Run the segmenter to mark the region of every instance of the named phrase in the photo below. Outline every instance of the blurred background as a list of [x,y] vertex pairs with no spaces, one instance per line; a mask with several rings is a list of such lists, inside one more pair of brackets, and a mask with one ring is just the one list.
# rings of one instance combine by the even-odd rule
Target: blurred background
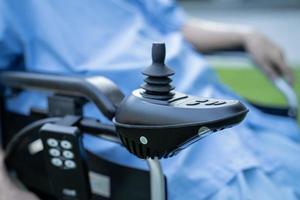
[[[295,72],[295,89],[300,100],[300,0],[180,0],[179,3],[184,9],[189,16],[207,20],[229,23],[251,25],[261,32],[269,36],[274,41],[282,47],[285,52],[286,59]],[[286,103],[284,98],[272,85],[254,66],[249,59],[245,55],[227,54],[208,56],[209,61],[216,69],[221,78],[225,83],[229,84],[231,88],[243,96],[255,102],[274,105],[285,105]]]

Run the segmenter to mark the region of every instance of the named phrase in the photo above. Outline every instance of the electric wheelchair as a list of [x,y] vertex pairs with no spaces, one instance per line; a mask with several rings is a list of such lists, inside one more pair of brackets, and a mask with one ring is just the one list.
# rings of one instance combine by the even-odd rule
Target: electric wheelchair
[[[74,200],[114,200],[143,199],[162,200],[167,199],[166,182],[159,160],[175,156],[188,146],[211,133],[231,127],[241,122],[246,116],[248,110],[241,102],[234,100],[211,99],[192,96],[175,91],[171,77],[175,72],[164,64],[166,51],[164,43],[154,43],[152,49],[152,65],[146,68],[142,72],[145,76],[144,83],[127,98],[113,82],[104,77],[74,77],[57,75],[8,71],[0,73],[1,95],[0,117],[1,121],[1,140],[5,155],[5,162],[8,172],[22,182],[24,186],[38,195],[41,199]],[[146,161],[149,167],[149,171],[127,167],[104,159],[83,147],[82,138],[85,133],[122,145],[130,153]],[[29,116],[15,113],[6,109],[6,98],[18,94],[25,89],[49,93],[47,110],[32,108]],[[266,112],[295,117],[297,112],[297,100],[294,94],[284,81],[278,80],[276,84],[286,95],[290,105],[289,109],[260,108]],[[107,124],[93,118],[88,118],[83,115],[83,106],[89,102],[94,103],[101,113],[113,123]]]

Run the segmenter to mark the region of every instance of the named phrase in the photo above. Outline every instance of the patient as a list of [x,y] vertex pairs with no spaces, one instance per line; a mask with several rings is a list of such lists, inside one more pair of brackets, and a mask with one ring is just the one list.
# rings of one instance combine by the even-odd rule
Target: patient
[[[272,80],[282,77],[292,84],[292,74],[285,61],[281,49],[275,44],[263,35],[248,27],[227,25],[187,18],[172,0],[138,0],[124,1],[120,0],[84,1],[75,0],[69,1],[54,0],[50,1],[18,0],[0,1],[0,69],[7,69],[82,75],[103,75],[113,80],[127,94],[140,86],[140,70],[150,64],[150,51],[152,42],[157,41],[165,42],[167,47],[167,64],[176,71],[174,83],[178,91],[208,97],[237,98],[243,100],[218,81],[215,73],[200,54],[222,50],[239,50],[247,52],[259,68]],[[234,128],[210,136],[193,145],[173,158],[161,161],[168,180],[168,195],[170,199],[205,199],[209,200],[244,199],[300,199],[300,156],[300,133],[297,123],[291,119],[264,114],[249,105],[250,112],[245,122]],[[126,165],[146,169],[145,162],[128,153],[123,147],[89,136],[84,138],[85,147],[105,158]],[[8,105],[11,110],[28,114],[30,107],[45,107],[47,99],[37,93],[27,92],[9,100]],[[93,105],[88,105],[85,110],[87,116],[103,118]]]

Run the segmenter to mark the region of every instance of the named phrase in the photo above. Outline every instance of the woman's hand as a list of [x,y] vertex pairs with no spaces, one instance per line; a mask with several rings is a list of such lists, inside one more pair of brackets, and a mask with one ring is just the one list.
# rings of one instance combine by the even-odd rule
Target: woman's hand
[[254,31],[245,34],[244,41],[244,48],[249,54],[252,59],[255,63],[271,80],[275,80],[276,78],[281,77],[288,81],[291,85],[293,82],[293,74],[291,69],[290,69],[285,61],[283,53],[280,47],[279,47],[273,42],[265,36],[261,34]]

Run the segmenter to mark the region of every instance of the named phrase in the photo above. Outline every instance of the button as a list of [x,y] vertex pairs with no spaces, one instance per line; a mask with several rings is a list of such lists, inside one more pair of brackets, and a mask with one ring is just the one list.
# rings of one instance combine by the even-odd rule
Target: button
[[58,145],[58,141],[56,139],[50,138],[48,139],[47,140],[47,144],[52,147],[57,147]]
[[62,160],[61,160],[57,158],[53,158],[52,160],[51,158],[51,162],[54,166],[61,167],[63,164]]
[[209,100],[205,99],[199,99],[201,100],[196,100],[196,102],[203,103],[207,102]]
[[209,102],[204,105],[216,105],[214,104],[219,102],[217,101],[211,101],[213,102]]
[[50,155],[55,157],[60,156],[60,151],[57,149],[51,148],[50,150],[49,148],[49,153]]
[[70,151],[63,151],[63,155],[65,158],[72,159],[74,158],[74,154]]
[[176,101],[184,99],[188,97],[189,96],[184,95],[183,96],[179,96],[169,100],[168,102],[170,103]]
[[76,167],[76,163],[74,161],[70,160],[66,160],[64,164],[66,165],[64,166],[70,169],[72,169]]
[[186,103],[187,106],[192,106],[200,104],[199,102],[189,102],[191,103]]
[[72,144],[68,141],[67,140],[63,140],[63,142],[62,140],[60,144],[62,148],[67,149],[71,149],[72,148]]
[[222,105],[226,103],[227,102],[221,101],[215,103],[212,105]]

